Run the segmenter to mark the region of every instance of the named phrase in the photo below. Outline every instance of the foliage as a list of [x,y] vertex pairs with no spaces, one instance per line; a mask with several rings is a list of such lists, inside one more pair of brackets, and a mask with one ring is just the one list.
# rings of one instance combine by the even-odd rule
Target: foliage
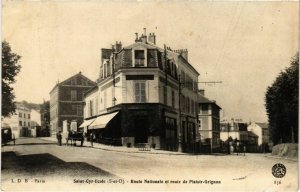
[[16,106],[14,101],[15,97],[13,90],[14,89],[10,86],[15,82],[15,77],[20,71],[21,67],[18,63],[21,56],[18,55],[12,52],[9,43],[3,40],[2,45],[2,103],[2,116],[5,117],[12,115],[15,111]]
[[298,142],[298,108],[299,80],[299,52],[291,59],[291,66],[284,71],[280,73],[272,85],[268,87],[265,97],[265,104],[267,112],[270,129],[270,136],[274,144],[290,142],[294,141]]

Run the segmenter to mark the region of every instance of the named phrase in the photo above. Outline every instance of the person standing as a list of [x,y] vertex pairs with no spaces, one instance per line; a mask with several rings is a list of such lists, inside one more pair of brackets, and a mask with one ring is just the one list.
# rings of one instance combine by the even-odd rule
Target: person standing
[[13,143],[15,146],[15,139],[16,141],[15,135],[13,132],[12,137]]
[[60,130],[57,134],[58,145],[61,146],[62,142],[62,137],[61,132]]
[[91,131],[90,136],[91,147],[93,147],[93,145],[94,135]]

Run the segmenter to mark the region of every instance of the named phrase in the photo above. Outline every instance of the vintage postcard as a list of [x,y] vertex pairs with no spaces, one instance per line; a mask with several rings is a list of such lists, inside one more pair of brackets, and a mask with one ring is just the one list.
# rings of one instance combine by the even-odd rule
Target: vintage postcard
[[122,1],[94,0],[32,1],[2,0],[2,79],[1,122],[1,191],[297,191],[299,176],[298,154],[299,32],[299,1]]

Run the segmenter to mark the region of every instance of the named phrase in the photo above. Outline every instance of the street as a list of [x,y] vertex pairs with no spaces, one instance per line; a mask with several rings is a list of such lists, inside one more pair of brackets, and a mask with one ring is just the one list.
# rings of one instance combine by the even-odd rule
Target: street
[[[55,142],[36,138],[21,138],[16,141],[16,146],[10,144],[2,147],[2,190],[29,190],[29,185],[31,190],[63,190],[75,188],[77,190],[82,190],[98,188],[105,189],[130,190],[128,189],[144,190],[148,189],[155,190],[236,190],[241,191],[250,190],[263,191],[270,190],[274,191],[287,190],[296,190],[298,177],[298,162],[279,158],[268,157],[270,154],[225,155],[177,155],[136,153],[116,152],[87,147],[59,146]],[[275,178],[272,174],[272,166],[277,163],[282,163],[286,167],[287,173],[283,178]],[[188,183],[183,183],[185,179]],[[85,180],[90,180],[90,183]],[[102,178],[104,182],[101,183]]]

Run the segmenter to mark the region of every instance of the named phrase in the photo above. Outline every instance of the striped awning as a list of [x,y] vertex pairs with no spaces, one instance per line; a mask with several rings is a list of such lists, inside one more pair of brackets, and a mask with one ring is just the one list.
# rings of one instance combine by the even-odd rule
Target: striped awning
[[99,116],[90,124],[89,129],[100,129],[105,128],[108,123],[120,112],[115,112],[113,113],[107,114]]
[[82,128],[80,127],[86,127],[91,125],[91,123],[93,123],[96,119],[97,118],[92,118],[94,119],[84,120],[84,122],[78,127]]

